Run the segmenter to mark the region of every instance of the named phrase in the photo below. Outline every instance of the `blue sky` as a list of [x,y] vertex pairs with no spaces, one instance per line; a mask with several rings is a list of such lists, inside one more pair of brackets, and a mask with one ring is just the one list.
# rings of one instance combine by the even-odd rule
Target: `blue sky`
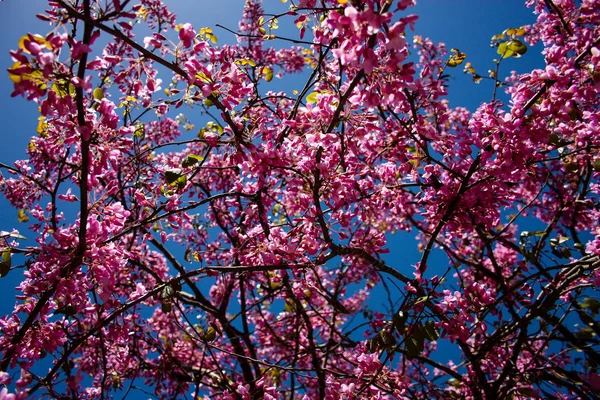
[[[535,22],[533,14],[519,0],[420,0],[416,8],[406,11],[420,15],[415,32],[424,37],[429,37],[435,42],[445,42],[448,48],[457,48],[466,53],[468,59],[481,74],[494,67],[493,59],[497,57],[495,50],[489,46],[490,37],[510,27],[517,27]],[[11,165],[17,159],[24,158],[27,145],[31,136],[36,134],[37,119],[38,115],[36,105],[21,98],[11,98],[12,85],[6,73],[0,71],[0,137],[1,141],[0,162]],[[4,0],[0,5],[0,69],[4,71],[12,65],[8,50],[16,48],[19,38],[28,32],[46,34],[49,29],[48,25],[36,19],[34,14],[43,12],[46,2],[41,0]],[[235,30],[243,5],[243,0],[221,0],[217,2],[192,0],[165,0],[178,17],[178,22],[190,22],[197,28],[208,26],[213,28],[221,42],[232,42],[234,36],[213,26],[217,23]],[[448,71],[453,76],[449,82],[450,100],[452,106],[461,105],[473,110],[481,103],[491,99],[493,88],[491,82],[485,81],[476,86],[468,75],[462,74],[462,66]],[[390,238],[390,247],[392,251],[385,259],[390,263],[414,264],[419,261],[421,255],[416,251],[415,232]],[[500,71],[500,78],[508,75],[511,69],[523,72],[536,68],[543,68],[544,64],[538,49],[534,48],[521,58],[505,60]],[[33,238],[34,234],[28,231],[26,224],[18,224],[16,217],[17,213],[4,199],[0,199],[0,230],[9,231],[16,227],[26,236]],[[18,273],[14,272],[0,281],[3,297],[0,306],[0,316],[10,312],[14,303],[14,289],[19,279]],[[273,6],[280,10],[284,7],[279,0],[264,0],[266,10]],[[281,19],[279,24],[284,25],[286,20]],[[296,87],[289,87],[289,92]]]

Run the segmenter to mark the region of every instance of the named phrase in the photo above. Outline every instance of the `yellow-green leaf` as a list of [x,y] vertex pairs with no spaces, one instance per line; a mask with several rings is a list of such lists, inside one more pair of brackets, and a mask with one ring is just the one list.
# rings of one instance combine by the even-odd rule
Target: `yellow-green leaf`
[[270,82],[273,78],[273,69],[269,67],[263,67],[262,72],[264,76],[266,82]]
[[215,340],[217,332],[216,331],[214,327],[210,326],[209,326],[203,336],[203,339],[207,342],[211,342]]
[[212,121],[208,121],[206,124],[206,128],[210,129],[210,130],[219,134],[219,135],[223,134],[224,130],[224,128],[219,124]]
[[246,66],[244,65],[250,65],[248,66],[255,67],[256,65],[257,64],[253,61],[249,59],[241,59],[234,62],[238,65]]
[[165,172],[165,179],[168,184],[171,185],[177,182],[178,179],[182,176],[181,172],[174,170],[169,170]]
[[510,36],[521,36],[525,35],[526,31],[525,29],[521,28],[509,28],[504,31],[504,34]]
[[192,154],[188,154],[182,163],[182,168],[187,168],[192,166],[200,162],[205,158],[203,157],[198,155]]
[[571,162],[565,162],[565,167],[566,171],[570,173],[574,173],[578,171],[579,169],[579,167],[577,163]]
[[497,52],[502,58],[506,58],[511,57],[514,53],[514,52],[507,48],[509,47],[507,46],[508,42],[502,42],[498,47]]
[[425,335],[425,336],[428,340],[433,341],[437,340],[439,337],[439,331],[437,327],[435,325],[434,321],[430,320],[423,325],[423,331]]
[[9,73],[9,77],[13,83],[17,83],[31,81],[36,84],[42,89],[46,88],[44,77],[42,71],[38,70],[31,70],[31,72],[17,72],[16,70],[25,66],[19,62],[15,62],[8,71]]
[[405,325],[408,319],[408,313],[402,311],[398,311],[398,312],[394,314],[392,320],[393,324],[397,331],[401,334],[405,333],[404,332]]
[[61,98],[63,98],[69,95],[73,96],[75,93],[75,88],[73,84],[62,81],[63,82],[59,81],[58,82],[54,82],[52,85],[52,90]]
[[47,133],[48,125],[44,116],[40,116],[39,118],[38,116],[38,125],[36,130],[38,134],[42,137],[46,137]]
[[29,217],[25,209],[19,209],[17,219],[18,217],[18,222],[23,223],[27,222],[29,221]]
[[51,49],[51,47],[49,43],[45,40],[45,38],[38,34],[34,34],[36,35],[25,35],[20,38],[18,43],[18,47],[25,52],[29,54],[31,54],[25,45],[25,42],[28,41],[30,42],[32,39],[39,44],[46,46],[46,48]]
[[195,77],[201,80],[202,82],[207,83],[211,83],[212,81],[212,79],[206,75],[203,71],[200,71],[196,73]]
[[161,311],[164,313],[169,313],[172,309],[172,305],[170,301],[166,300],[162,302],[161,307]]
[[502,56],[502,58],[514,57],[517,58],[521,56],[527,52],[527,47],[524,43],[517,39],[513,39],[499,44],[497,51],[498,54]]
[[5,276],[10,272],[11,264],[11,254],[10,250],[4,250],[2,253],[2,258],[0,262],[0,277],[4,277]]
[[511,39],[507,44],[507,49],[513,52],[514,53],[513,57],[519,57],[523,55],[527,52],[527,46],[522,42],[516,39]]
[[94,99],[99,101],[103,99],[104,98],[104,94],[103,90],[99,87],[98,87],[93,90],[93,97]]
[[317,101],[317,95],[320,93],[316,92],[312,92],[307,96],[306,101],[309,103],[313,103]]
[[467,62],[464,67],[463,72],[466,73],[474,75],[476,73],[476,69],[472,66],[470,62]]
[[145,137],[145,125],[142,123],[138,123],[140,124],[135,125],[134,135],[133,135],[135,138],[142,139]]
[[451,53],[453,53],[450,57],[447,63],[448,67],[455,67],[463,63],[463,62],[466,58],[466,54],[455,48],[451,49]]

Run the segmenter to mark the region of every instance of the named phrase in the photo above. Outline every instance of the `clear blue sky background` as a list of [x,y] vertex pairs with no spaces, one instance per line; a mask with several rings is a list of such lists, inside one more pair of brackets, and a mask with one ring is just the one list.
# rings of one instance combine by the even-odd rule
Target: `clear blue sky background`
[[[421,16],[416,25],[416,33],[437,42],[445,42],[448,48],[456,47],[467,54],[467,58],[482,75],[494,67],[492,60],[497,57],[495,50],[489,46],[490,37],[510,27],[517,27],[535,22],[533,14],[519,0],[418,0],[417,7],[406,11]],[[11,165],[14,161],[25,157],[25,151],[31,136],[36,135],[38,113],[36,105],[21,98],[11,98],[12,85],[5,70],[12,65],[8,50],[16,48],[19,38],[29,32],[45,35],[49,29],[48,25],[36,19],[34,14],[42,12],[48,2],[40,0],[4,0],[0,6],[0,162]],[[178,22],[190,22],[197,28],[208,26],[213,28],[222,43],[234,41],[233,35],[213,27],[217,23],[235,30],[243,5],[243,0],[220,0],[215,2],[204,0],[165,0],[178,17]],[[491,81],[484,80],[479,86],[472,83],[470,76],[463,75],[462,66],[449,71],[452,76],[449,86],[451,106],[461,105],[473,110],[482,102],[490,100],[493,89]],[[413,239],[416,233],[409,233],[390,238],[391,253],[385,259],[390,265],[406,267],[419,261],[420,257]],[[523,58],[505,60],[500,71],[500,78],[507,76],[512,68],[522,72],[545,66],[539,48],[532,48]],[[26,224],[19,224],[16,217],[17,213],[2,197],[0,201],[0,230],[9,231],[13,228],[19,229],[23,235],[33,238],[35,234],[29,231]],[[14,288],[19,280],[19,274],[15,272],[1,280],[0,315],[11,312],[14,302]],[[282,10],[286,7],[278,0],[264,0],[265,8]],[[292,19],[280,19],[280,25],[291,24]],[[300,87],[286,86],[289,91]]]

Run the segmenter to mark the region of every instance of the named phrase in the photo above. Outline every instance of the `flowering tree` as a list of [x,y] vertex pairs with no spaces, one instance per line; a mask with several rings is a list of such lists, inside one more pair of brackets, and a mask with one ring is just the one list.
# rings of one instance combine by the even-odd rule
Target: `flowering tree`
[[[495,93],[474,112],[448,106],[448,71],[459,65],[477,81],[483,79],[462,52],[417,36],[411,44],[405,35],[417,18],[409,13],[413,1],[295,0],[283,15],[268,13],[258,0],[247,0],[234,45],[219,45],[213,30],[179,23],[160,0],[50,0],[47,13],[38,17],[50,23],[50,33],[23,35],[8,72],[15,92],[39,106],[39,130],[28,146],[28,159],[1,166],[0,189],[31,229],[27,234],[2,226],[0,275],[23,273],[14,313],[0,318],[0,398],[106,398],[150,391],[161,398],[287,399],[414,398],[593,398],[600,389],[600,306],[596,289],[600,283],[600,7],[595,0],[527,0],[539,18],[533,26],[510,29],[492,39],[499,60],[522,55],[530,44],[543,43],[546,67],[502,79],[497,68],[489,74]],[[391,264],[382,259],[390,233],[412,231],[422,258],[417,265]],[[302,72],[306,84],[300,92],[270,92],[271,80]],[[388,306],[370,311],[365,300],[377,290]],[[445,265],[432,265],[431,252],[445,253]],[[299,29],[292,37],[278,34],[285,23]],[[505,90],[507,105],[495,97]]]

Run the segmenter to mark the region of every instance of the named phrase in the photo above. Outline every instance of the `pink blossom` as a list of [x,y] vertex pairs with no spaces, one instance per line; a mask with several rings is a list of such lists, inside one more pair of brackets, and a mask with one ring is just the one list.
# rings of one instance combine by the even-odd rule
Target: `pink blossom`
[[551,397],[594,397],[598,376],[586,363],[595,349],[584,324],[597,310],[594,291],[600,284],[599,178],[600,118],[598,28],[600,12],[593,1],[526,1],[538,19],[528,27],[507,29],[502,40],[539,46],[545,63],[529,72],[510,72],[504,59],[496,77],[481,80],[490,90],[469,109],[454,103],[455,75],[464,73],[449,62],[458,52],[417,34],[409,44],[405,31],[419,28],[408,9],[414,0],[374,1],[303,0],[282,11],[261,0],[245,0],[235,39],[217,44],[195,38],[211,36],[206,28],[197,33],[189,23],[179,25],[164,1],[141,0],[136,4],[116,0],[90,3],[89,17],[83,4],[68,11],[52,0],[41,18],[53,27],[46,36],[26,35],[11,55],[14,65],[8,70],[15,91],[40,110],[22,160],[0,164],[0,189],[23,228],[0,227],[1,273],[18,279],[13,311],[0,318],[1,398],[50,397],[114,398],[140,383],[161,397],[278,398],[410,398],[538,397],[543,393]]
[[186,23],[181,26],[181,27],[179,31],[179,38],[183,43],[184,47],[188,48],[191,47],[196,36],[196,33],[193,28],[191,24],[187,23]]
[[8,393],[8,389],[5,387],[0,390],[0,400],[14,400],[16,399],[16,395],[14,394],[10,394]]

